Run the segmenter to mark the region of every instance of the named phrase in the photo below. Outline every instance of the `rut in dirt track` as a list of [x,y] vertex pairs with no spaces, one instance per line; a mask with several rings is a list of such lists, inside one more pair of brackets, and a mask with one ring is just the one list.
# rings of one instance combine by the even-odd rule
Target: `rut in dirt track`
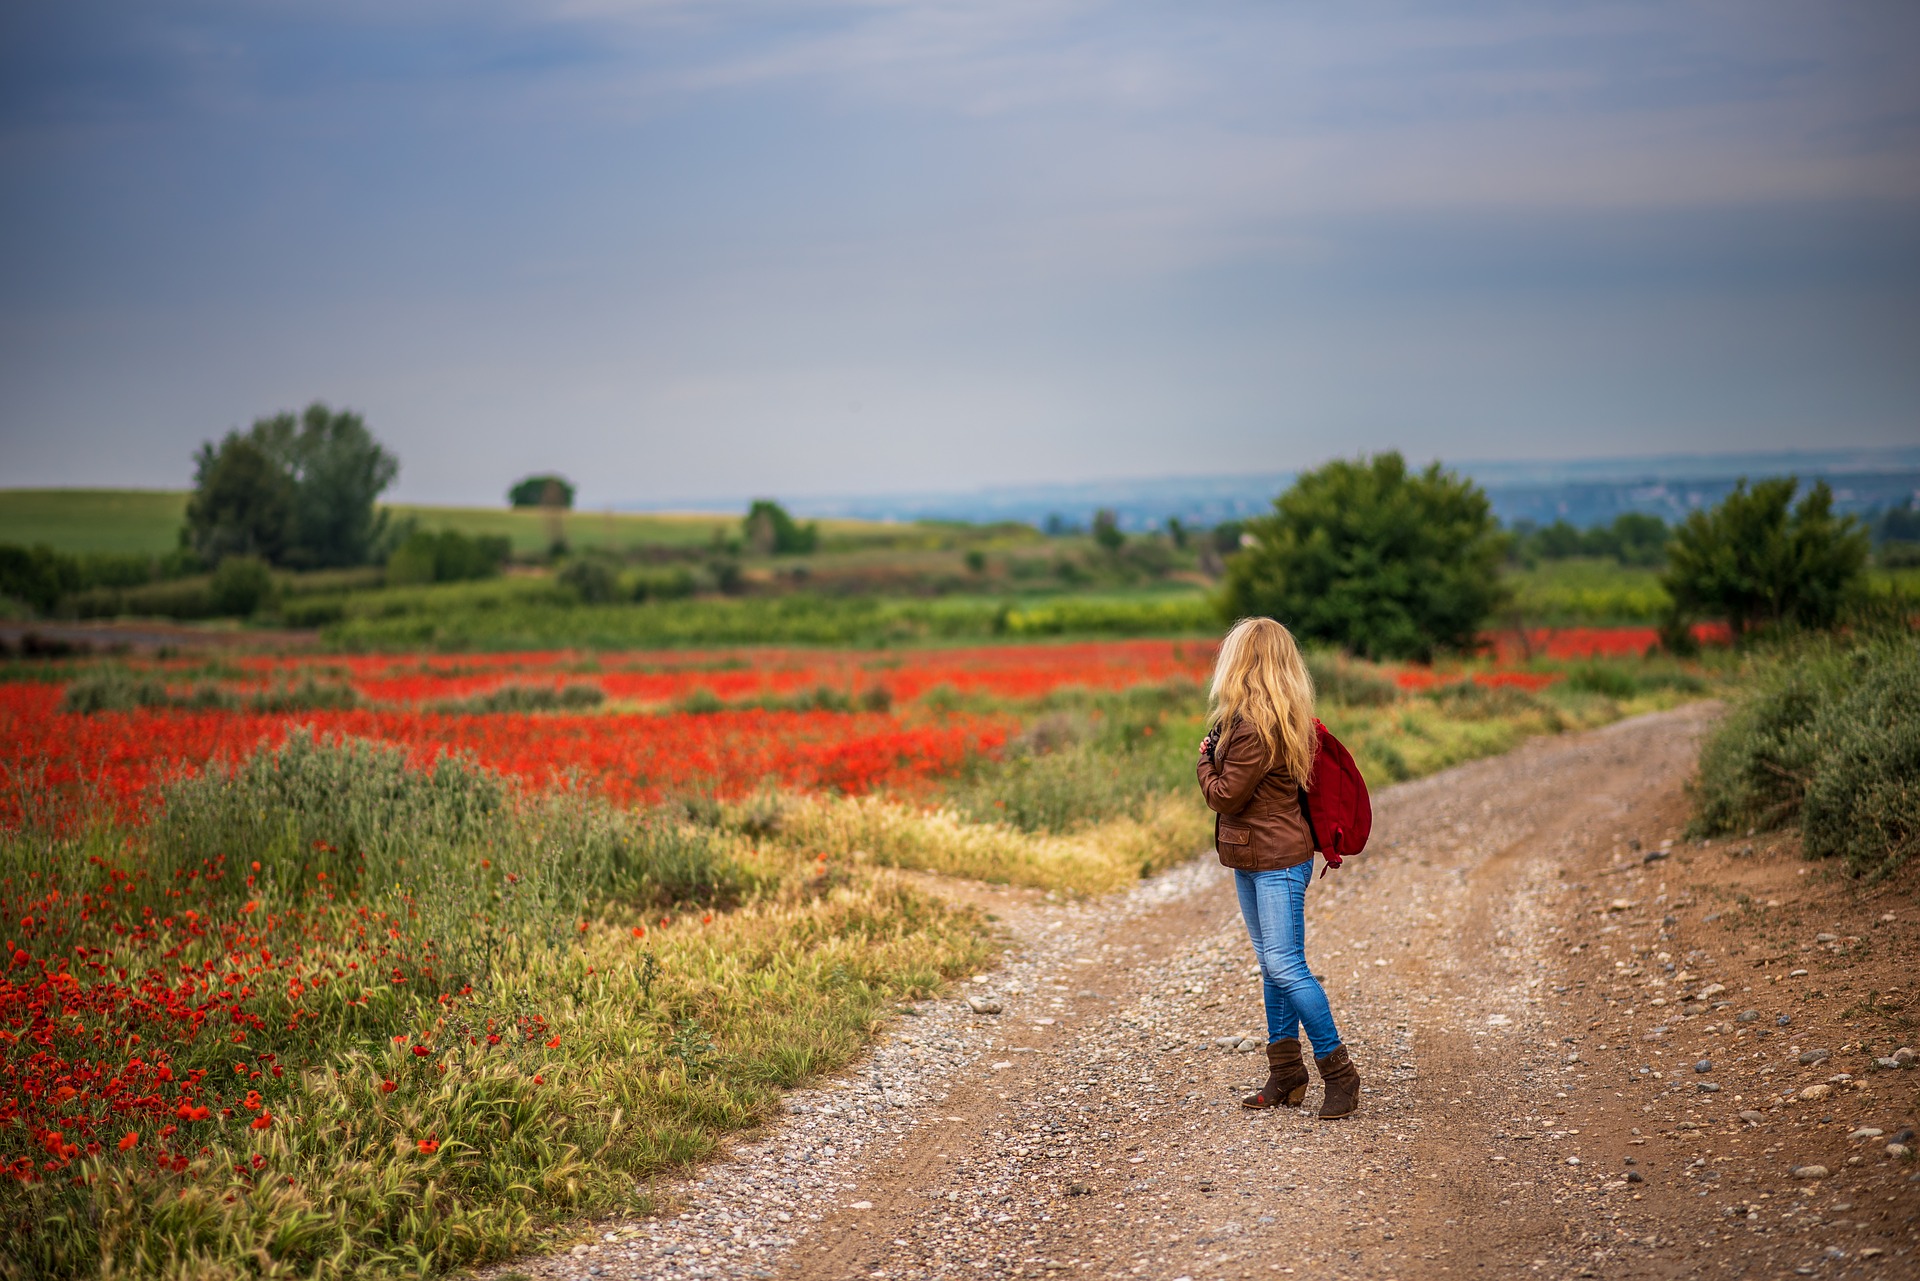
[[[1512,1178],[1486,1158],[1492,1132],[1519,1123],[1546,1130],[1583,1100],[1556,1041],[1561,1015],[1549,954],[1567,861],[1610,840],[1641,811],[1672,806],[1692,761],[1706,709],[1682,709],[1575,736],[1536,740],[1510,754],[1388,789],[1376,798],[1375,845],[1309,893],[1309,954],[1367,1084],[1358,1116],[1316,1123],[1317,1083],[1300,1111],[1245,1112],[1236,1100],[1264,1074],[1262,1055],[1217,1048],[1214,1038],[1242,1032],[1263,1041],[1257,981],[1227,873],[1208,856],[1114,901],[1065,908],[1031,900],[1001,909],[1017,945],[988,983],[1006,1004],[1004,1014],[980,1017],[947,1000],[835,1085],[794,1096],[792,1118],[680,1189],[685,1213],[616,1230],[587,1252],[516,1265],[545,1275],[937,1278],[995,1275],[1222,1276],[1573,1275],[1590,1261],[1582,1226],[1593,1213],[1593,1180],[1574,1165],[1537,1165]],[[1652,1255],[1618,1258],[1608,1274],[1661,1273]],[[1632,1207],[1607,1211],[1623,1242],[1633,1240]]]

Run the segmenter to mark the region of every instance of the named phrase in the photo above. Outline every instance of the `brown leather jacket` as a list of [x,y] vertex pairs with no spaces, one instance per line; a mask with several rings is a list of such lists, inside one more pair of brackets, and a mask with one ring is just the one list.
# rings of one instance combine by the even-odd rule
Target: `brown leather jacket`
[[1237,719],[1216,743],[1210,758],[1203,754],[1197,763],[1197,776],[1207,805],[1216,812],[1215,841],[1221,864],[1231,868],[1254,871],[1275,870],[1311,861],[1314,851],[1313,838],[1299,804],[1297,786],[1280,761],[1269,769],[1265,762],[1265,749],[1253,727]]

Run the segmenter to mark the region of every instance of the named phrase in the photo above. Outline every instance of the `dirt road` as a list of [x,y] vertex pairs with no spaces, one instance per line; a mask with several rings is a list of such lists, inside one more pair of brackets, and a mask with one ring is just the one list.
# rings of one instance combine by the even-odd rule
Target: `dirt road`
[[[674,1217],[598,1228],[599,1241],[518,1268],[556,1277],[1272,1277],[1919,1275],[1915,1165],[1885,1147],[1913,1122],[1919,1075],[1888,1058],[1895,1047],[1837,1038],[1898,1036],[1899,1011],[1819,1013],[1748,963],[1785,970],[1773,949],[1800,946],[1791,907],[1708,902],[1741,875],[1784,878],[1802,898],[1824,892],[1882,930],[1880,948],[1806,940],[1837,964],[1914,973],[1912,892],[1887,889],[1898,910],[1800,878],[1792,860],[1753,853],[1733,872],[1674,846],[1704,709],[1686,709],[1552,740],[1386,791],[1376,799],[1375,848],[1316,885],[1309,897],[1309,952],[1367,1084],[1358,1116],[1316,1124],[1317,1084],[1302,1111],[1245,1112],[1236,1100],[1263,1076],[1262,1056],[1216,1043],[1236,1033],[1263,1040],[1253,964],[1225,872],[1203,859],[1117,901],[1069,907],[1007,892],[991,897],[1017,943],[1007,966],[967,990],[997,996],[1004,1012],[976,1015],[960,1001],[931,1003],[856,1073],[795,1099],[791,1119],[678,1190]],[[1835,1047],[1807,1064],[1801,1042],[1819,1037]],[[1713,885],[1670,891],[1687,876]]]

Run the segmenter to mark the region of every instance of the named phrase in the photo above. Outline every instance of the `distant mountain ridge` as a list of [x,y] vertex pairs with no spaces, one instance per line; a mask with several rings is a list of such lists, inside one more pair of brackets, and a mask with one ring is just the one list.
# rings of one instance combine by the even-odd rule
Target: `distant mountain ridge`
[[[1482,484],[1502,522],[1564,520],[1581,527],[1607,523],[1623,512],[1647,512],[1675,521],[1693,510],[1720,502],[1739,480],[1784,475],[1829,481],[1841,512],[1864,515],[1920,496],[1920,446],[1888,448],[1651,456],[1555,461],[1491,460],[1449,464]],[[1136,531],[1160,527],[1172,516],[1192,525],[1210,525],[1263,513],[1298,473],[1277,472],[1209,477],[1178,477],[990,487],[964,492],[922,492],[837,496],[780,496],[797,516],[882,520],[944,519],[977,522],[1014,520],[1045,527],[1051,518],[1068,527],[1086,527],[1097,509],[1112,509],[1123,528]],[[626,510],[743,510],[749,498],[745,497],[629,506]]]

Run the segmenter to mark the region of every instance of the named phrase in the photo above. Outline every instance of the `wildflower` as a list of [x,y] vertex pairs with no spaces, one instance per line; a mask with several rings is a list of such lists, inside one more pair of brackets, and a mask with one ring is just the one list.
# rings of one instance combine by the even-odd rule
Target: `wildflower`
[[632,928],[632,936],[635,938],[644,938],[646,932],[644,926],[636,926]]
[[532,1079],[533,1084],[538,1085],[546,1084],[543,1076],[536,1073]]
[[556,1035],[546,1042],[546,1048],[558,1048],[561,1043],[561,1038]]
[[118,1141],[118,1149],[123,1152],[129,1151],[138,1146],[140,1140],[137,1132],[129,1131]]
[[258,900],[250,900],[242,908],[243,913],[250,914],[258,910],[261,905]]
[[432,1052],[428,1046],[416,1044],[412,1048],[413,1054],[417,1057],[426,1057]]
[[383,1080],[380,1088],[383,1094],[390,1094],[397,1090],[398,1086],[392,1079]]
[[438,1151],[439,1145],[437,1139],[429,1138],[416,1141],[420,1155],[431,1155]]

